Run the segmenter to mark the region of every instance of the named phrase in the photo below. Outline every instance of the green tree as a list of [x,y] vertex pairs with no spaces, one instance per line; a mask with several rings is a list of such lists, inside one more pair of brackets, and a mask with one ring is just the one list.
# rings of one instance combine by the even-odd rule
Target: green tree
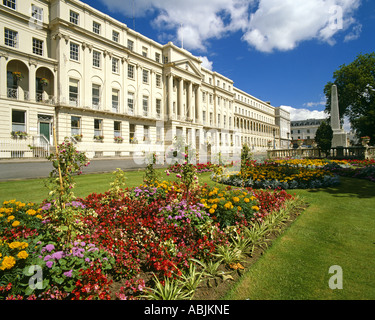
[[[375,52],[368,54],[361,54],[350,64],[341,66],[333,74],[334,83],[338,87],[340,116],[342,121],[344,116],[348,116],[351,123],[352,127],[356,132],[358,137],[369,136],[372,142],[375,140]],[[326,110],[329,114],[331,110],[331,92],[332,82],[328,82],[324,90],[327,99]]]
[[331,147],[333,135],[333,132],[331,126],[325,121],[323,121],[317,130],[315,138],[315,140],[318,145],[319,149],[328,155],[329,155]]

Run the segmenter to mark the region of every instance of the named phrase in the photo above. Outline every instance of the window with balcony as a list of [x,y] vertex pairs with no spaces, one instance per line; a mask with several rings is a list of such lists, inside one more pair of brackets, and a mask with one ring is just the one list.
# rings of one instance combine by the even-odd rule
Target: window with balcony
[[78,89],[79,81],[75,79],[71,79],[70,77],[69,82],[69,104],[75,106],[79,105],[78,104]]
[[128,108],[128,114],[133,115],[134,113],[134,93],[130,92],[128,92],[128,100],[127,104]]
[[32,4],[31,11],[31,16],[36,20],[40,22],[43,22],[43,8],[38,7]]
[[93,66],[99,68],[101,67],[101,53],[97,51],[93,51]]
[[38,39],[33,38],[32,41],[32,45],[33,53],[38,55],[43,56],[43,41]]
[[18,47],[18,32],[5,28],[4,31],[4,37],[5,45],[16,48]]
[[93,109],[98,110],[100,106],[100,89],[101,89],[100,85],[94,84],[92,86],[92,105]]
[[16,8],[16,0],[3,0],[3,5],[15,10]]
[[12,110],[12,131],[15,132],[26,132],[26,112],[24,111],[16,110]]
[[79,59],[79,45],[75,43],[71,42],[70,43],[70,59],[76,61],[80,60]]
[[16,77],[15,78],[12,72],[13,71],[7,71],[7,97],[10,98],[14,99],[18,99],[18,85]]
[[70,11],[70,22],[76,25],[80,24],[79,23],[79,15],[78,13],[71,10]]
[[94,21],[93,24],[93,29],[92,29],[94,33],[99,34],[101,33],[101,25],[98,23]]
[[80,136],[81,136],[82,132],[81,131],[81,118],[76,116],[71,116],[71,136],[75,137]]
[[112,89],[112,112],[117,113],[119,112],[119,90],[116,89]]

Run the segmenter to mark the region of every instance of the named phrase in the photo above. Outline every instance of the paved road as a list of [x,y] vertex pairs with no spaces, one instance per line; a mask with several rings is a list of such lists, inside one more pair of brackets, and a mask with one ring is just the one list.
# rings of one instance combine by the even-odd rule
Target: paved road
[[[43,160],[0,160],[0,181],[23,179],[40,178],[47,178],[52,169],[52,165],[49,161]],[[123,170],[136,170],[140,168],[145,168],[145,164],[140,164],[141,161],[135,161],[132,159],[122,158],[124,159],[114,158],[109,159],[90,159],[90,165],[83,169],[83,173],[95,173],[112,172],[119,168]]]

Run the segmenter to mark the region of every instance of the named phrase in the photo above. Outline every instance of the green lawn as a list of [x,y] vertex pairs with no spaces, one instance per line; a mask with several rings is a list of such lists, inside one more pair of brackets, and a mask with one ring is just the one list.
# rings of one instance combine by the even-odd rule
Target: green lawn
[[[276,240],[271,247],[251,268],[233,290],[226,295],[225,299],[278,300],[342,300],[375,299],[375,184],[364,180],[342,178],[342,183],[338,187],[316,190],[299,190],[295,193],[306,199],[310,206],[294,223],[291,227]],[[334,265],[339,265],[343,271],[343,289],[333,290],[329,288],[329,278],[334,275],[329,273],[329,268]]]
[[[14,199],[25,202],[34,202],[38,203],[43,201],[48,195],[48,190],[45,184],[46,179],[32,179],[28,180],[16,180],[0,182],[0,204],[5,200]],[[76,184],[74,191],[75,197],[84,197],[94,192],[99,193],[105,192],[110,188],[110,184],[114,178],[113,173],[105,173],[101,174],[86,174],[74,177]],[[126,174],[127,179],[126,182],[126,187],[135,187],[143,183],[144,171],[142,170],[135,171],[127,171]],[[210,173],[199,174],[199,179],[200,183],[204,183],[217,184],[210,180]],[[166,180],[172,180],[176,179],[174,174],[172,173],[169,177],[164,173],[165,169],[157,169],[160,178]]]

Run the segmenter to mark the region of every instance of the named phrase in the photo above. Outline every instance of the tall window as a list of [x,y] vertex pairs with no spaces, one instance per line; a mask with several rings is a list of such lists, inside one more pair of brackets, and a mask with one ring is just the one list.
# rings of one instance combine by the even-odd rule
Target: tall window
[[103,136],[103,128],[102,130],[103,120],[101,119],[94,119],[94,136]]
[[18,32],[5,28],[4,31],[4,37],[5,45],[16,48],[17,46],[18,48]]
[[15,10],[16,8],[16,0],[3,0],[3,4],[8,7]]
[[135,124],[130,124],[129,127],[129,141],[130,143],[134,143],[136,142],[135,139],[136,141],[135,132]]
[[128,39],[127,42],[127,48],[131,51],[135,50],[134,49],[134,42],[133,41]]
[[144,84],[148,84],[149,82],[149,71],[147,70],[143,70],[143,82]]
[[32,43],[33,53],[38,55],[43,56],[43,41],[38,39],[33,38]]
[[24,111],[16,110],[12,110],[12,131],[19,131],[26,132],[26,112]]
[[79,59],[79,45],[75,43],[70,42],[70,59],[76,61],[80,60]]
[[112,61],[112,71],[113,73],[117,73],[118,75],[119,71],[119,60],[118,58],[114,58],[113,56]]
[[156,74],[156,86],[160,88],[161,86],[161,75],[160,74]]
[[38,21],[42,22],[43,20],[43,8],[38,7],[32,4],[31,12],[31,16]]
[[128,108],[128,114],[133,115],[134,113],[134,93],[130,92],[128,92],[128,104],[127,102]]
[[93,32],[97,34],[100,34],[101,30],[101,25],[98,23],[94,21],[93,24]]
[[114,121],[114,137],[120,137],[121,135],[121,121]]
[[80,24],[79,23],[79,14],[71,10],[70,11],[70,22],[76,25]]
[[144,141],[149,142],[150,140],[149,126],[144,126]]
[[93,109],[94,109],[98,110],[100,106],[100,85],[94,84],[92,86],[92,105]]
[[71,135],[73,136],[77,135],[81,135],[81,117],[71,116]]
[[143,106],[143,116],[148,116],[148,103],[149,99],[148,96],[143,96],[142,102]]
[[93,51],[93,66],[96,67],[100,68],[101,66],[101,53],[97,51]]
[[74,79],[69,79],[69,104],[75,106],[79,105],[78,104],[78,87],[79,81]]
[[112,112],[118,113],[119,111],[119,90],[115,89],[112,89]]
[[160,63],[160,57],[161,57],[160,53],[155,53],[155,61],[159,63]]
[[128,68],[128,78],[133,79],[134,79],[134,65],[130,65],[129,63]]
[[160,118],[161,116],[161,101],[160,99],[156,99],[156,112],[157,118]]
[[142,47],[142,53],[143,57],[147,57],[148,55],[148,49],[146,47]]

